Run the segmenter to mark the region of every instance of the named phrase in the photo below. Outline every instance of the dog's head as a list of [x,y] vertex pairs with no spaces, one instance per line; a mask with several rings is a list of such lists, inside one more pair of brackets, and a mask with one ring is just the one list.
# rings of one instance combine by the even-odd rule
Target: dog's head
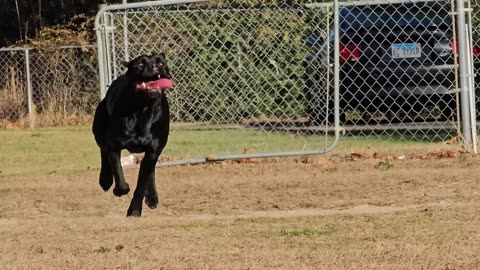
[[166,60],[165,54],[161,53],[156,55],[142,55],[125,64],[128,69],[126,74],[131,82],[135,85],[137,91],[141,93],[146,93],[150,98],[158,97],[164,90],[173,88],[173,84]]

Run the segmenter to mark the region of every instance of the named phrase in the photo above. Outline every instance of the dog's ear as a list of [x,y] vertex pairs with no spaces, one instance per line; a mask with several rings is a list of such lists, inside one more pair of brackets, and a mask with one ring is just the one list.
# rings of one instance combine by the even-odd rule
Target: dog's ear
[[130,62],[125,61],[121,61],[121,63],[123,66],[128,68],[130,64]]

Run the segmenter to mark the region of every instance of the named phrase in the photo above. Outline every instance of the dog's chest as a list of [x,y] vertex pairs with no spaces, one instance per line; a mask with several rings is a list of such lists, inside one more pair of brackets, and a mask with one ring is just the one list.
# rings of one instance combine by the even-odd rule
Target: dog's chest
[[111,139],[112,147],[126,149],[131,152],[137,153],[140,152],[144,152],[153,145],[156,145],[163,128],[168,128],[168,125],[163,124],[164,122],[168,122],[167,115],[158,104],[151,104],[157,106],[143,106],[120,118],[118,118],[111,124],[116,127],[110,129],[111,133]]
[[135,113],[133,117],[128,121],[129,125],[126,130],[131,131],[129,135],[132,139],[132,144],[137,145],[146,145],[150,144],[158,128],[158,122],[161,121],[161,111],[159,107],[155,107],[151,108],[147,107]]

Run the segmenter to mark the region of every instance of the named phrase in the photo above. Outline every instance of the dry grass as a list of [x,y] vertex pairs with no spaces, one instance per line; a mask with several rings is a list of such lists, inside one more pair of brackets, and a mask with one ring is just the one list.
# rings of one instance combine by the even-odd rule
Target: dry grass
[[[54,172],[0,174],[0,265],[5,269],[472,269],[479,269],[480,234],[479,201],[479,158],[457,152],[453,155],[426,155],[398,160],[380,159],[333,155],[310,159],[288,159],[255,164],[216,164],[158,169],[157,175],[161,204],[157,210],[145,209],[141,219],[128,219],[124,217],[131,195],[118,199],[110,193],[103,193],[97,183],[98,169],[69,170]],[[138,170],[126,171],[127,180],[133,185]]]
[[24,73],[23,54],[11,54],[7,55],[6,65],[0,66],[0,80],[2,87],[0,91],[0,128],[21,127],[35,127],[77,125],[90,123],[95,108],[99,101],[98,83],[94,78],[96,73],[94,52],[89,49],[76,48],[52,49],[45,48],[32,50],[30,56],[32,103],[32,108],[33,115],[29,115],[27,96],[27,83]]
[[31,117],[25,117],[18,122],[19,126],[23,128],[28,127],[58,127],[77,126],[81,126],[90,124],[93,120],[93,116],[82,113],[72,113],[66,114],[61,112],[57,112],[53,110],[49,110],[51,111],[44,112],[40,114],[36,114]]
[[0,119],[8,121],[17,121],[24,116],[26,112],[25,108],[26,100],[25,90],[22,84],[18,82],[18,71],[13,67],[3,67],[1,71],[3,73],[0,79],[4,84],[0,90]]
[[29,128],[36,127],[34,128],[45,127],[67,127],[84,126],[90,124],[94,116],[82,114],[74,114],[64,115],[63,113],[49,112],[51,113],[34,114],[30,116],[26,114],[14,121],[10,121],[6,119],[0,120],[0,129],[10,129]]
[[21,110],[24,106],[24,99],[23,95],[17,93],[12,95],[6,94],[7,91],[0,89],[0,116],[2,116],[2,119],[16,121],[21,118],[25,114],[25,110]]

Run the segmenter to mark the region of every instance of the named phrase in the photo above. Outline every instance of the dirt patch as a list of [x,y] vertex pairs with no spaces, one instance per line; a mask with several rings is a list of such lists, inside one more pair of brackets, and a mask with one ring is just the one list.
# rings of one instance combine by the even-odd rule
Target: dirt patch
[[231,216],[211,215],[191,215],[187,217],[187,219],[196,220],[205,220],[226,219],[230,218],[237,219],[273,218],[296,218],[318,216],[347,215],[369,215],[388,214],[403,211],[414,209],[426,209],[438,207],[445,207],[451,204],[444,201],[437,203],[432,203],[425,205],[411,205],[398,207],[390,206],[382,206],[360,205],[344,209],[299,209],[272,211],[257,211],[244,213]]

